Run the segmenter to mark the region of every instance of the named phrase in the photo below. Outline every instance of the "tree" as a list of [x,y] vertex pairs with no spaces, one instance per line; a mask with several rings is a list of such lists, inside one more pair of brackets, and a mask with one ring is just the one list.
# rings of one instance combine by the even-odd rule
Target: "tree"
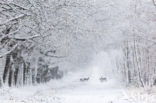
[[[92,29],[87,27],[81,27],[83,22],[88,19],[86,17],[90,14],[89,9],[92,7],[85,1],[74,1],[68,0],[62,1],[58,0],[54,1],[50,0],[45,1],[37,0],[27,0],[21,1],[15,0],[11,1],[10,0],[6,1],[1,1],[1,17],[0,28],[1,32],[0,39],[1,46],[0,55],[1,58],[5,58],[5,65],[3,73],[3,82],[10,86],[14,85],[16,86],[20,86],[28,84],[36,83],[37,73],[43,71],[38,71],[39,66],[38,65],[39,58],[50,59],[48,60],[54,59],[58,60],[58,59],[66,57],[66,53],[63,51],[71,51],[72,43],[74,44],[74,38],[80,37],[81,33],[87,30]],[[63,53],[57,53],[60,49]],[[50,64],[53,65],[53,63]]]

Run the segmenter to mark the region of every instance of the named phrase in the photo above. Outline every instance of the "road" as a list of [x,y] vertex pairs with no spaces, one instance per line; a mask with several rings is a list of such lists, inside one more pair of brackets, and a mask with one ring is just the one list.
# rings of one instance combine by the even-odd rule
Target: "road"
[[[67,86],[66,82],[57,82],[57,81],[47,84],[36,86],[31,86],[20,88],[18,88],[4,89],[0,91],[0,103],[135,103],[131,101],[130,101],[128,97],[127,97],[124,89],[116,83],[112,82],[96,83],[87,81],[85,82],[80,82],[79,80],[71,82]],[[55,85],[55,86],[52,85],[56,84]]]

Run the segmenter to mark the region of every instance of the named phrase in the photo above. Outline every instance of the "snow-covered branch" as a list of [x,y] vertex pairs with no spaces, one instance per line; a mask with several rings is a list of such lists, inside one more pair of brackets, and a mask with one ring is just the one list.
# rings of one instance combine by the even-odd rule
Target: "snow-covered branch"
[[9,54],[13,51],[15,50],[18,45],[17,44],[13,47],[12,48],[12,49],[8,51],[3,54],[0,54],[0,58],[1,58],[7,55],[8,54]]
[[42,37],[39,35],[33,35],[35,36],[25,37],[20,38],[22,37],[9,37],[18,41],[23,41],[30,40],[35,38]]
[[0,26],[5,25],[12,21],[24,18],[24,17],[28,15],[25,14],[21,14],[21,15],[14,17],[8,20],[1,23],[0,22]]
[[29,10],[29,9],[21,6],[12,2],[8,4],[11,5],[20,9],[21,10]]

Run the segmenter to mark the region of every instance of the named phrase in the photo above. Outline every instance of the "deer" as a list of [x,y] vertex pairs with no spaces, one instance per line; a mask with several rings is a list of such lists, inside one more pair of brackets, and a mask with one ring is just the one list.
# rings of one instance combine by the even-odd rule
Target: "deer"
[[82,82],[87,81],[91,78],[87,77],[89,78],[80,78],[81,83]]
[[98,79],[102,82],[106,82],[107,80],[107,78],[106,77],[102,77]]

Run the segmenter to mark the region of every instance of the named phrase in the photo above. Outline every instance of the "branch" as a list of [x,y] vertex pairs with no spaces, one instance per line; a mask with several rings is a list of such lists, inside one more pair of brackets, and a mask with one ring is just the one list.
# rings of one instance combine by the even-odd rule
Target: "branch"
[[0,55],[0,58],[4,57],[5,55],[9,54],[13,51],[15,50],[18,45],[16,44],[11,50],[6,52],[6,53]]
[[67,56],[62,56],[50,55],[45,54],[45,56],[51,57],[54,58],[65,58]]
[[28,8],[23,7],[13,3],[9,3],[9,4],[19,8],[20,9],[24,10],[28,10]]
[[53,51],[48,51],[45,53],[42,51],[40,51],[41,54],[48,57],[57,58],[65,58],[67,56],[59,56],[52,54],[48,54],[51,53],[55,53],[57,51],[53,50],[55,51],[51,50]]
[[23,7],[19,5],[12,2],[10,3],[0,2],[1,5],[5,5],[11,8],[12,8],[12,6],[16,7],[22,10],[28,10],[28,8]]
[[20,19],[26,16],[26,14],[21,14],[23,15],[18,15],[20,16],[15,17],[3,22],[4,23],[0,23],[0,26],[7,24],[9,22]]
[[39,37],[40,37],[40,35],[36,35],[34,36],[23,38],[19,38],[15,37],[11,38],[14,39],[18,41],[24,41],[32,39]]
[[12,35],[20,31],[18,30],[20,29],[18,29],[14,31],[9,33],[10,34],[2,34],[5,35],[1,37],[3,38],[0,39],[1,40],[6,37],[8,36],[10,38],[12,37],[9,35]]
[[50,53],[56,53],[56,50],[50,50],[45,53],[47,55]]

